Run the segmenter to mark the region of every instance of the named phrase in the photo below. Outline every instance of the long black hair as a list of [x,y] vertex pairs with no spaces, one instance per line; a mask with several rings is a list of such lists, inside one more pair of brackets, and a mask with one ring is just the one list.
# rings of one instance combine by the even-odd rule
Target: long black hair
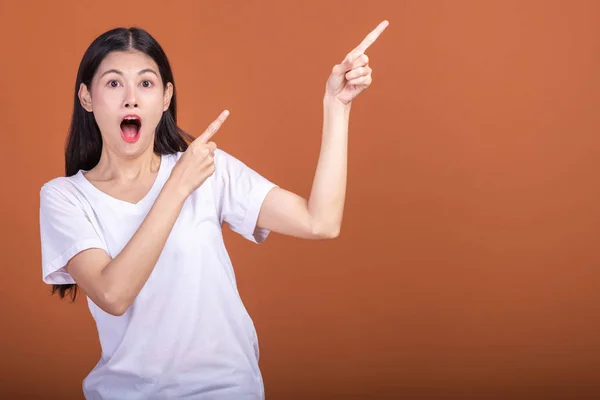
[[[165,86],[170,82],[173,86],[173,93],[168,110],[164,112],[156,128],[154,144],[154,152],[158,154],[172,154],[187,149],[188,144],[193,138],[177,126],[176,111],[176,95],[174,78],[167,56],[157,41],[146,31],[137,27],[126,28],[120,27],[108,31],[102,34],[93,41],[84,54],[79,66],[75,87],[73,110],[65,152],[65,176],[73,176],[80,170],[89,170],[96,166],[100,159],[102,151],[102,140],[99,128],[92,113],[85,110],[81,105],[78,93],[81,83],[85,84],[89,90],[93,78],[100,64],[109,53],[116,51],[128,51],[137,50],[151,57],[157,63],[162,81]],[[77,286],[73,284],[63,284],[52,286],[52,294],[58,292],[61,299],[70,294],[74,301],[77,294]]]

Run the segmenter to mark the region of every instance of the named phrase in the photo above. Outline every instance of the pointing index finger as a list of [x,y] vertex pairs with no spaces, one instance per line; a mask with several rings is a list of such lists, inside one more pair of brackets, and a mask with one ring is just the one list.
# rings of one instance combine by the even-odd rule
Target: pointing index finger
[[210,139],[219,129],[229,115],[229,111],[225,109],[219,116],[216,120],[211,123],[205,131],[197,138],[194,140],[201,143],[206,144]]
[[363,54],[377,39],[390,23],[386,20],[384,20],[372,31],[371,31],[355,49],[354,51],[360,53],[358,54]]

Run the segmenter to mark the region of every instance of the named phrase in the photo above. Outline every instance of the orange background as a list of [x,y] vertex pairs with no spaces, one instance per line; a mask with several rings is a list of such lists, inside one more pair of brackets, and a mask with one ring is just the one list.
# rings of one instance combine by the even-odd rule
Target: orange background
[[268,399],[387,398],[420,399],[577,399],[600,398],[600,252],[600,185],[597,178],[600,165],[600,1],[407,1],[215,1],[139,2],[105,1],[36,2],[0,0],[1,145],[0,169],[3,188],[0,231],[2,279],[0,362],[0,399],[81,398],[81,381],[100,357],[95,327],[82,297],[73,305],[49,295],[49,287],[42,283],[38,223],[39,189],[44,182],[63,173],[63,147],[70,117],[76,70],[85,49],[96,36],[111,27],[138,25],[150,31],[165,48],[174,69],[179,98],[180,125],[196,136],[226,107],[232,115],[214,139],[220,146],[283,187],[308,196],[319,151],[323,87],[331,68],[384,18],[392,24],[368,52],[374,72],[374,84],[354,102],[351,118],[347,206],[341,236],[336,241],[314,242],[273,235],[259,247],[225,230],[244,300],[256,324],[261,344],[261,363]]

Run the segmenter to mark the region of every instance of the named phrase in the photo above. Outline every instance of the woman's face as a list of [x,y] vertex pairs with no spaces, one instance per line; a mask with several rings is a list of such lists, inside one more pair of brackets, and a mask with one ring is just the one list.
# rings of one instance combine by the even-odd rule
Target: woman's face
[[84,109],[93,113],[101,132],[103,143],[106,149],[119,156],[129,158],[136,157],[145,152],[153,150],[155,131],[164,111],[168,109],[172,94],[172,84],[168,82],[166,88],[161,79],[158,67],[152,58],[139,51],[110,52],[101,63],[93,79],[89,88],[82,84],[79,91],[79,98]]

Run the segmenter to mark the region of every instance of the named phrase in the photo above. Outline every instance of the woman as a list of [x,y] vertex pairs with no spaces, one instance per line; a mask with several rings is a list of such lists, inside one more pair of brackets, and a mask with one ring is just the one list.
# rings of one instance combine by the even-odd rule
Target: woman
[[275,185],[218,147],[211,139],[229,115],[225,110],[195,141],[177,127],[175,86],[169,62],[160,45],[145,30],[120,28],[106,32],[93,41],[81,61],[77,77],[73,112],[66,154],[66,177],[55,178],[43,185],[40,194],[40,215],[43,280],[62,296],[75,295],[77,286],[86,294],[90,310],[96,322],[102,350],[101,359],[82,383],[86,399],[264,399],[263,383],[258,365],[259,352],[255,327],[238,294],[234,273],[221,232],[223,222],[252,242],[261,243],[271,231],[306,239],[334,238],[339,234],[345,197],[348,117],[352,100],[371,83],[371,71],[365,51],[388,25],[385,20],[334,69],[328,79],[324,99],[324,121],[322,147],[310,197],[308,201]]

